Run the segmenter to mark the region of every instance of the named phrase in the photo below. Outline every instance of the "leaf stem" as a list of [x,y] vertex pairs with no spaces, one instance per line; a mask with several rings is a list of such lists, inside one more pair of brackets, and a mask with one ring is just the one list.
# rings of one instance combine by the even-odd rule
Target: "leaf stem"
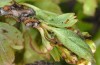
[[19,3],[21,4],[29,7],[37,11],[39,10],[41,10],[33,5],[25,3]]

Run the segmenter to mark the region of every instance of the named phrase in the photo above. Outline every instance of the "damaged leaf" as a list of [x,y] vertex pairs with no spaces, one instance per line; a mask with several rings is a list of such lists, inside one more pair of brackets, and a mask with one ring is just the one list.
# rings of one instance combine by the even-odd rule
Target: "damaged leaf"
[[52,17],[49,19],[50,20],[46,22],[47,24],[52,26],[59,27],[72,27],[77,21],[77,19],[75,19],[74,13],[65,13],[67,14],[63,14],[55,17]]

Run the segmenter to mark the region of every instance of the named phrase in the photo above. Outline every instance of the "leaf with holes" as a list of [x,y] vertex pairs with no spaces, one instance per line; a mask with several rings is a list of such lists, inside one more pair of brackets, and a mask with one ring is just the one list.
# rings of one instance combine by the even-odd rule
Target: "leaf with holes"
[[75,19],[74,13],[66,13],[68,14],[63,14],[55,17],[51,17],[49,20],[49,21],[46,22],[47,24],[52,26],[59,27],[72,27],[77,21],[77,19]]

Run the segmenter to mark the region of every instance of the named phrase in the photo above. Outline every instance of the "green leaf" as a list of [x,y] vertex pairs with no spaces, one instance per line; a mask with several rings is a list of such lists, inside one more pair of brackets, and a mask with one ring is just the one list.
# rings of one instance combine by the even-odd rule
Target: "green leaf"
[[42,39],[42,44],[45,46],[48,51],[52,50],[52,46],[51,46],[49,41],[45,38],[45,34],[43,29],[40,27],[36,28],[38,29],[41,35]]
[[22,3],[23,5],[33,8],[36,12],[37,13],[36,17],[41,20],[43,21],[41,22],[44,22],[50,25],[58,27],[70,27],[74,25],[77,21],[75,18],[74,14],[73,13],[69,13],[61,15],[58,16],[58,14],[50,12],[43,10],[40,9],[32,5],[24,3]]
[[51,27],[44,25],[45,28],[54,32],[57,37],[62,44],[70,50],[76,54],[80,57],[85,59],[89,61],[93,60],[92,52],[90,48],[84,40],[83,40],[76,34],[70,30],[68,30],[65,28],[57,28]]
[[52,30],[56,35],[60,41],[61,41],[64,46],[65,46],[70,50],[82,58],[86,59],[87,60],[92,60],[93,57],[92,56],[91,51],[88,45],[80,38],[73,32],[69,30],[56,28],[52,28]]
[[51,55],[55,61],[60,61],[60,57],[61,57],[59,50],[57,47],[54,47],[50,52]]
[[0,32],[0,65],[12,65],[15,57],[14,55],[14,51],[13,50],[10,46],[11,42],[4,34],[3,36]]
[[22,35],[17,29],[10,25],[5,23],[0,22],[0,65],[12,65],[14,61],[15,58],[14,53],[13,47],[14,49],[18,49],[19,50],[23,48],[23,40]]
[[67,14],[63,14],[55,17],[51,17],[49,21],[45,22],[49,25],[51,25],[57,27],[70,27],[74,25],[77,21],[77,19],[75,19],[74,13],[65,13]]
[[8,40],[9,38],[13,43],[11,46],[15,49],[23,49],[23,43],[24,39],[23,41],[23,36],[19,30],[12,26],[8,24],[0,22],[0,34],[5,35],[7,38],[8,36]]

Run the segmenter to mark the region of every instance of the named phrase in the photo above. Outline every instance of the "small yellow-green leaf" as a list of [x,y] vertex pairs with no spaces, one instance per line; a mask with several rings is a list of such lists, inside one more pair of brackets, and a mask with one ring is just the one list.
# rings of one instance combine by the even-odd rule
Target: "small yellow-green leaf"
[[60,57],[61,57],[59,50],[57,47],[54,47],[50,52],[51,55],[55,61],[60,61]]

